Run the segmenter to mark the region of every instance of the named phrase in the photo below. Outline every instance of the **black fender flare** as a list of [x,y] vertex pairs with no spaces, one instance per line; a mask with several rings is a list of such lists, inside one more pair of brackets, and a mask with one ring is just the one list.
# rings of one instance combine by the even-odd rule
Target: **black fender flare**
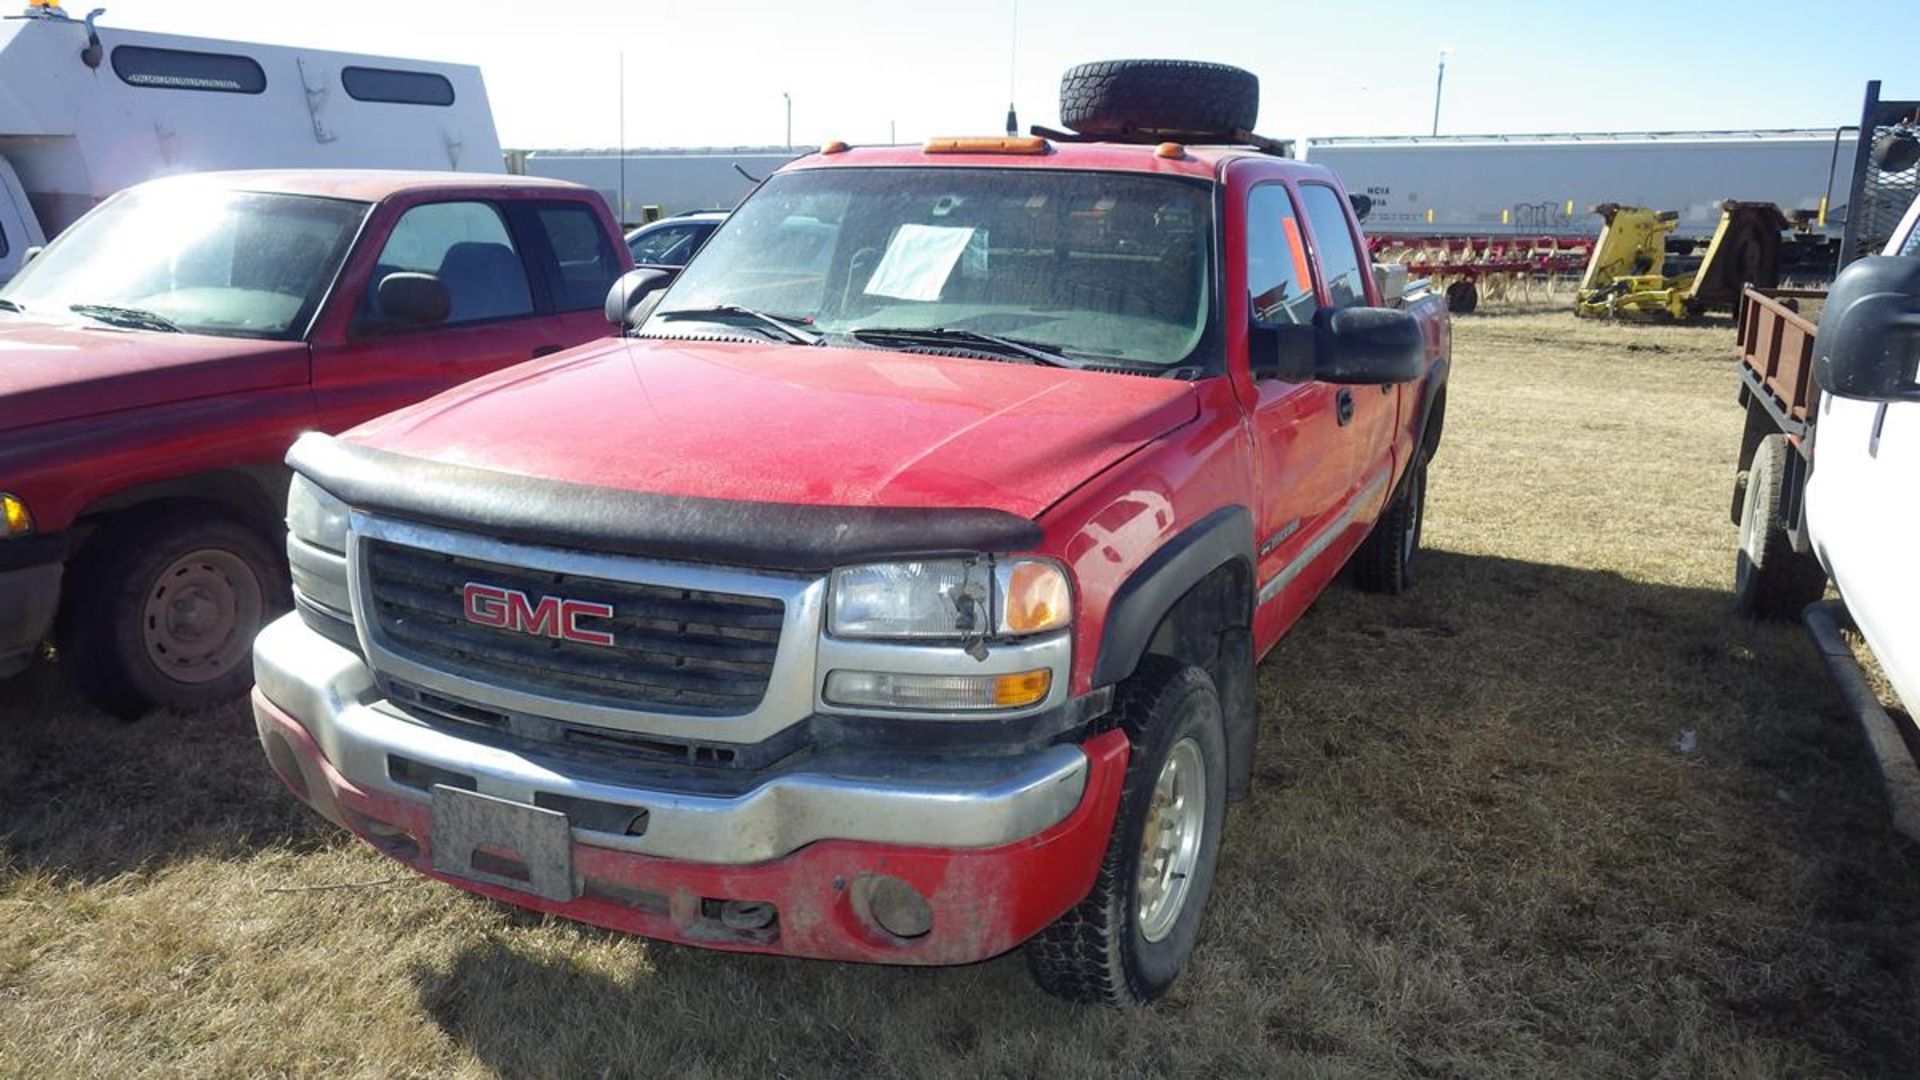
[[[1114,685],[1132,675],[1165,621],[1206,580],[1224,567],[1238,568],[1243,584],[1232,602],[1237,609],[1224,612],[1211,655],[1193,652],[1183,659],[1207,666],[1220,697],[1226,742],[1229,797],[1239,798],[1250,790],[1256,730],[1252,628],[1257,565],[1252,512],[1244,504],[1219,507],[1187,527],[1148,557],[1117,589],[1107,609],[1101,641],[1091,680],[1095,687]],[[1213,598],[1202,594],[1194,601],[1201,604]]]
[[[1436,450],[1442,431],[1430,429],[1436,405],[1445,390],[1450,372],[1450,354],[1436,358],[1421,386],[1417,407],[1419,420],[1415,445],[1431,453]],[[1444,429],[1444,415],[1440,426]]]
[[[1107,608],[1100,645],[1091,680],[1094,687],[1115,684],[1132,674],[1145,652],[1163,616],[1200,581],[1221,566],[1237,560],[1244,562],[1251,580],[1255,568],[1253,516],[1245,505],[1229,505],[1216,509],[1186,528],[1150,555],[1116,591]],[[1253,599],[1249,594],[1247,612],[1232,625],[1251,625]]]

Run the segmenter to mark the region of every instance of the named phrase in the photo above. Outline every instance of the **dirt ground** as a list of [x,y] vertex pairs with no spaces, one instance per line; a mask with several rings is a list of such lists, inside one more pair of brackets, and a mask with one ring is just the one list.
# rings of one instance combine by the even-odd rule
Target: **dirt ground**
[[1797,627],[1748,627],[1725,614],[1734,535],[1726,513],[1741,416],[1733,402],[1730,327],[1649,328],[1583,324],[1562,313],[1492,312],[1459,320],[1447,439],[1433,470],[1422,581],[1397,601],[1334,588],[1263,664],[1257,794],[1232,810],[1217,889],[1193,969],[1156,1008],[1124,1014],[1062,1006],[1031,989],[1018,955],[962,969],[902,970],[735,956],[649,943],[521,913],[414,877],[301,809],[270,775],[243,708],[117,725],[80,706],[55,669],[0,685],[0,1075],[819,1076],[1920,1076],[1920,854],[1890,831],[1860,740]]

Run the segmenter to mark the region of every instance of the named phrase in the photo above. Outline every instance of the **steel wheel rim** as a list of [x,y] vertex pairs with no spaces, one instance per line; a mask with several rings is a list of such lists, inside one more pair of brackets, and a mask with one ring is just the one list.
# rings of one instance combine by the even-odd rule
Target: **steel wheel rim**
[[1752,567],[1758,555],[1765,526],[1760,522],[1757,504],[1760,491],[1768,479],[1756,462],[1756,467],[1750,470],[1740,525],[1740,535],[1735,570],[1735,588],[1743,590],[1752,572]]
[[203,684],[224,676],[245,658],[251,646],[251,630],[258,626],[264,608],[261,584],[250,565],[234,552],[211,548],[193,551],[174,560],[157,575],[148,590],[141,621],[146,657],[158,672],[180,683]]
[[1138,880],[1136,884],[1136,915],[1143,937],[1150,942],[1162,941],[1172,930],[1189,895],[1205,827],[1206,787],[1203,756],[1196,740],[1188,736],[1175,743],[1156,780],[1141,838]]

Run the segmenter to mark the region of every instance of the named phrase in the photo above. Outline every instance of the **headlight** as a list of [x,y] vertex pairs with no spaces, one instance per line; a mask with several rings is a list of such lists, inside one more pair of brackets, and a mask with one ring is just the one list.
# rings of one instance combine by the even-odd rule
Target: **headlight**
[[0,532],[0,536],[11,537],[24,536],[32,533],[34,529],[32,516],[24,501],[11,494],[0,493]]
[[1065,570],[1048,560],[1018,558],[995,560],[981,557],[866,565],[835,570],[831,582],[828,619],[829,633],[842,638],[953,639],[999,635],[1023,636],[1063,628],[1071,622],[1072,600]]
[[303,621],[312,629],[348,649],[357,651],[345,551],[347,538],[349,509],[343,501],[296,473],[289,490],[287,555],[296,607]]
[[833,572],[828,630],[836,636],[855,638],[957,638],[982,636],[990,629],[990,563],[984,559],[909,562],[851,567]]
[[288,494],[287,523],[291,534],[305,543],[334,553],[345,553],[349,509],[345,503],[299,474],[295,474]]

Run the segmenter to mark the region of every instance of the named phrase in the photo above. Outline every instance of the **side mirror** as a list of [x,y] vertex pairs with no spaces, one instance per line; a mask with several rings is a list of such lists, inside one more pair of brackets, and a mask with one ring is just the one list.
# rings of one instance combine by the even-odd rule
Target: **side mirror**
[[43,245],[35,245],[26,248],[22,254],[22,265],[29,263],[38,257],[45,249]]
[[1312,324],[1274,323],[1255,322],[1249,329],[1248,344],[1250,374],[1255,381],[1277,378],[1293,382],[1311,381],[1314,377],[1317,333]]
[[1813,371],[1816,381],[1826,391],[1842,397],[1877,401],[1920,400],[1920,382],[1916,376],[1916,361],[1920,359],[1920,258],[1901,256],[1870,256],[1854,261],[1837,276],[1825,302],[1815,335]]
[[1333,309],[1323,308],[1314,315],[1315,345],[1313,379],[1326,383],[1378,385],[1412,381],[1420,375],[1426,355],[1426,342],[1419,321],[1407,311],[1387,308],[1349,307]]
[[674,280],[676,273],[667,269],[650,267],[628,271],[614,282],[605,301],[604,314],[607,321],[617,326],[627,327],[635,310],[650,296],[664,289]]
[[445,321],[451,313],[451,298],[448,290],[439,277],[426,273],[401,271],[389,274],[380,281],[376,294],[380,311],[385,321],[407,326],[427,326]]

